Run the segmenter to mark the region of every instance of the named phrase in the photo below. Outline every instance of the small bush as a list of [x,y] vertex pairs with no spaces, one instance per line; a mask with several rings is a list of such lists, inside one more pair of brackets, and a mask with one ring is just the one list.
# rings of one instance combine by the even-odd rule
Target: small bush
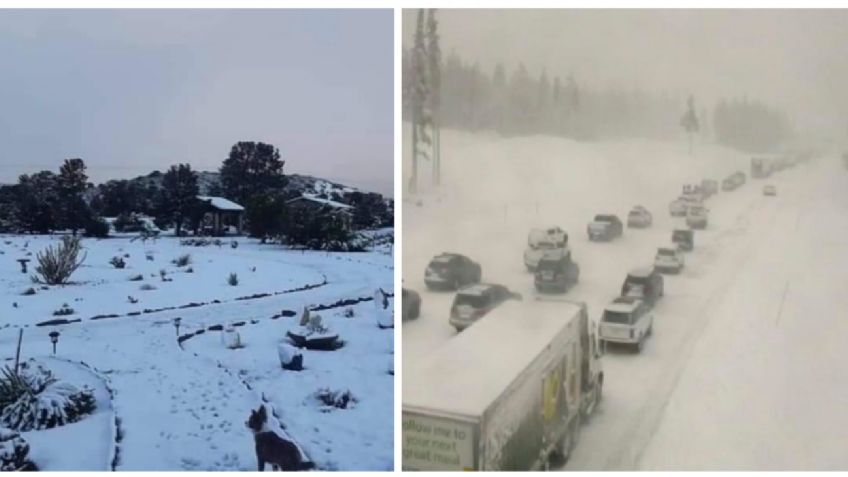
[[3,375],[0,379],[0,425],[19,431],[42,430],[76,422],[95,410],[96,405],[92,390],[85,388],[81,390],[69,383],[60,382],[54,377],[52,372],[39,365],[33,365],[29,362],[23,362],[17,375],[7,366],[3,371]]
[[69,307],[67,303],[65,303],[59,309],[54,311],[53,314],[55,316],[64,316],[71,315],[75,313],[75,311],[73,308]]
[[163,282],[169,282],[173,280],[167,276],[167,271],[163,269],[161,269],[159,273],[160,277]]
[[191,255],[189,254],[185,254],[180,256],[173,260],[172,259],[172,263],[178,267],[188,266],[191,262]]
[[149,284],[143,284],[142,286],[141,284],[140,290],[146,291],[150,291],[158,289],[153,285]]
[[66,236],[62,238],[62,243],[54,247],[48,246],[44,251],[37,253],[37,259],[39,264],[36,268],[36,275],[32,276],[35,281],[40,280],[50,285],[65,284],[73,273],[80,267],[86,258],[85,254],[79,259],[80,250],[82,250],[81,241],[78,237]]
[[153,261],[154,259],[154,255],[151,253],[147,253],[145,256],[147,261]]
[[194,273],[193,267],[189,267],[185,269],[185,272],[188,273]]
[[230,273],[228,279],[228,284],[231,286],[237,286],[239,283],[238,277],[236,273]]
[[86,223],[83,232],[84,236],[89,237],[100,238],[104,238],[108,237],[109,233],[109,225],[104,219],[100,218],[93,218]]
[[134,213],[120,213],[113,224],[117,232],[139,232],[144,230],[144,223],[138,215]]
[[144,278],[142,274],[136,274],[138,275],[134,275],[129,278],[129,281],[142,281]]
[[28,459],[28,455],[30,448],[26,440],[17,432],[4,428],[0,428],[0,472],[25,471],[31,471],[38,470],[36,466]]
[[22,295],[27,296],[34,295],[36,294],[36,290],[34,288],[30,287],[23,292]]
[[136,298],[130,295],[129,297],[128,295],[128,301],[133,304],[138,303],[139,300]]
[[231,248],[234,249],[238,248],[238,241],[235,241],[235,240],[231,242]]
[[117,269],[121,269],[125,268],[126,264],[123,258],[116,256],[111,259],[109,263],[115,268]]
[[346,308],[343,313],[343,316],[346,318],[351,318],[355,316],[355,312],[354,312],[353,308]]

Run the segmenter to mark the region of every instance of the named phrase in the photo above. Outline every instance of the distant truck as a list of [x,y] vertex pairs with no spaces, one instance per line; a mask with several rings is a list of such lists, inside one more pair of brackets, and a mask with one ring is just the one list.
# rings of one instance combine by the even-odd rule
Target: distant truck
[[750,174],[752,178],[756,179],[769,177],[770,173],[771,173],[769,161],[767,159],[759,157],[751,158],[750,166],[751,170]]
[[595,410],[602,397],[603,375],[596,331],[589,318],[585,304],[562,300],[542,299],[530,303],[509,301],[491,312],[490,316],[469,328],[423,361],[405,371],[402,404],[402,470],[449,471],[476,470],[487,471],[544,469],[567,460],[579,439],[581,423]]

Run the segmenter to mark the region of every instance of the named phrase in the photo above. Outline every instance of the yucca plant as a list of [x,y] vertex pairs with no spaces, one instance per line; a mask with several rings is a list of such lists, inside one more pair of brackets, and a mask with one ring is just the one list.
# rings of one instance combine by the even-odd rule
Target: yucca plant
[[77,237],[66,236],[62,238],[62,243],[54,247],[48,246],[44,251],[37,253],[37,260],[39,264],[35,269],[36,273],[32,278],[36,282],[40,281],[50,285],[65,284],[70,277],[82,264],[86,257],[85,252],[80,259],[79,255],[82,250],[81,240]]

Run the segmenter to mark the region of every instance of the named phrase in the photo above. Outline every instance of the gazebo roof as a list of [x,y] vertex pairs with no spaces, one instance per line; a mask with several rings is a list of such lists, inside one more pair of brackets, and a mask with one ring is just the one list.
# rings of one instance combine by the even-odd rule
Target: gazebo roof
[[197,199],[203,201],[207,203],[212,207],[220,211],[229,211],[240,212],[245,210],[244,207],[223,197],[209,196],[197,196]]

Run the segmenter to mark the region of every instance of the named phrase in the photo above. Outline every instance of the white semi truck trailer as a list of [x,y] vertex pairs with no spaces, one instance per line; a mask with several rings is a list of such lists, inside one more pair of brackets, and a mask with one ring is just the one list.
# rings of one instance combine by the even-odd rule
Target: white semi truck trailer
[[589,320],[585,304],[547,298],[521,302],[507,301],[429,356],[404,370],[402,410],[402,466],[404,470],[524,470],[548,468],[551,463],[565,462],[578,441],[581,423],[589,417],[601,400],[603,377],[595,328]]

